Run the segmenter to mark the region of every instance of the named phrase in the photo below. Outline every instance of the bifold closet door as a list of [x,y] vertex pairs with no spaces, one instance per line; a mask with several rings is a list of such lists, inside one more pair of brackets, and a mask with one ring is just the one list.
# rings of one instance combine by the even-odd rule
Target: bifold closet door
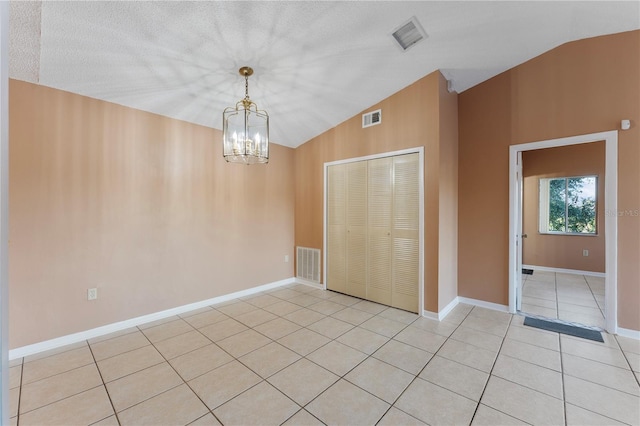
[[361,298],[367,298],[367,182],[367,161],[359,161],[347,164],[347,207],[346,264],[346,270],[347,284],[346,293]]
[[368,168],[367,219],[368,249],[367,256],[368,262],[367,299],[387,305],[392,305],[392,235],[393,195],[393,157],[386,157],[368,161]]
[[367,165],[366,161],[330,166],[328,170],[328,219],[327,264],[327,289],[337,291],[366,299],[367,260],[366,255],[367,230],[366,226],[367,202]]
[[418,313],[419,305],[419,190],[419,154],[413,154],[393,157],[393,175],[394,185],[393,198],[392,263],[392,299],[391,306]]
[[336,165],[328,167],[327,220],[327,288],[336,291],[418,313],[419,299],[419,154],[403,155]]
[[327,274],[326,281],[328,289],[343,293],[347,293],[346,278],[346,235],[347,231],[346,214],[346,193],[347,171],[346,164],[328,167],[327,173],[328,183],[327,206]]

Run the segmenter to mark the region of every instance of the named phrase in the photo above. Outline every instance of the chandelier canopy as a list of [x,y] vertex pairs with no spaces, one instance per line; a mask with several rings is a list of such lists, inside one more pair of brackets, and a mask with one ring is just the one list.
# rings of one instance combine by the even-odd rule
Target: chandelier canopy
[[248,88],[248,78],[254,73],[252,68],[245,66],[239,69],[239,74],[245,77],[245,97],[234,106],[225,108],[223,115],[223,154],[226,161],[245,164],[268,163],[269,157],[269,117],[266,111],[258,110],[257,105],[249,99]]

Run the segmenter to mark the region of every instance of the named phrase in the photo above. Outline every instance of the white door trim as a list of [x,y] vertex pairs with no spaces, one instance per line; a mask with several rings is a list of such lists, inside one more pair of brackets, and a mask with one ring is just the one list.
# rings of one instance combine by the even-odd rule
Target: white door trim
[[[523,216],[522,208],[523,204],[522,200],[523,194],[522,155],[522,151],[518,151],[516,154],[516,176],[517,174],[515,193],[516,198],[514,205],[516,209],[515,215],[517,228],[515,241],[516,247],[516,271],[521,270],[523,261],[523,247],[524,241],[522,236],[523,232],[522,226]],[[517,311],[521,310],[523,285],[522,282],[522,274],[519,273],[514,274],[515,284],[515,310]]]
[[0,143],[0,357],[1,361],[0,388],[0,424],[9,424],[9,402],[8,393],[9,385],[8,378],[9,374],[8,349],[8,324],[9,320],[8,309],[8,218],[8,175],[9,135],[8,128],[9,124],[8,117],[8,86],[9,78],[8,67],[9,9],[8,2],[0,2]]
[[605,228],[606,232],[605,241],[605,330],[613,334],[617,333],[617,189],[618,167],[618,130],[601,132],[509,146],[509,189],[510,195],[509,210],[509,312],[516,313],[516,276],[517,270],[516,249],[516,239],[518,227],[517,218],[517,187],[516,176],[518,152],[547,148],[580,144],[601,141],[605,141]]
[[323,190],[323,286],[326,291],[327,287],[326,285],[327,269],[327,239],[328,229],[327,225],[328,217],[327,213],[328,181],[328,167],[330,166],[355,162],[415,153],[419,153],[419,284],[419,315],[424,315],[424,212],[424,147],[417,147],[401,150],[371,155],[328,162],[324,163]]

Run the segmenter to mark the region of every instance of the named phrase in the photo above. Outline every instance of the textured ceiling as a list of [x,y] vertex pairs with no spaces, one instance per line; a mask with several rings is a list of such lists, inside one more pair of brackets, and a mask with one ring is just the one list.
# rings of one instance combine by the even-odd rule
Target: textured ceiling
[[[294,148],[439,68],[457,92],[461,92],[527,60],[568,41],[640,28],[640,1],[602,1],[434,2],[364,1],[325,2],[255,1],[183,2],[10,2],[10,77],[32,82],[219,129],[223,109],[244,97],[244,82],[237,69],[250,64],[256,72],[249,80],[250,97],[271,116],[271,141]],[[390,34],[413,16],[417,17],[429,37],[403,53]]]

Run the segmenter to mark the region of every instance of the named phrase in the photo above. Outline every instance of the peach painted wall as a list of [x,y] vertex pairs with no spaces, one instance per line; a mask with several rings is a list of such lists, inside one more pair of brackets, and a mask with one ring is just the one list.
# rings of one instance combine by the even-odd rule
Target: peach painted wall
[[[605,193],[605,145],[604,141],[585,144],[543,149],[523,152],[523,232],[529,237],[523,240],[523,263],[529,265],[605,273],[605,211],[604,207]],[[586,176],[584,175],[598,175],[598,180],[596,214],[597,235],[560,235],[540,234],[539,229],[539,178]],[[582,256],[585,249],[589,251],[589,257]]]
[[640,218],[632,213],[640,209],[640,30],[581,40],[560,46],[466,91],[459,95],[459,294],[463,296],[508,305],[509,145],[619,129],[621,119],[631,119],[632,129],[619,132],[618,185],[618,244],[618,322],[621,327],[640,331],[640,315],[638,309],[640,294]]
[[[457,174],[455,157],[457,153],[457,95],[446,92],[446,81],[439,72],[434,72],[363,112],[382,109],[382,124],[363,129],[361,123],[361,113],[295,149],[296,210],[295,237],[296,245],[323,249],[323,163],[423,146],[425,151],[425,310],[436,312],[444,306],[439,306],[439,267],[445,269],[447,279],[442,281],[445,305],[451,301],[446,299],[455,291],[455,274],[451,273],[458,258],[452,248],[456,244],[451,222],[446,222],[444,232],[438,227],[442,213],[438,204],[443,201],[449,208],[457,203]],[[439,255],[441,244],[447,250]],[[451,219],[451,212],[446,211],[447,220]]]
[[[284,263],[285,253],[293,257],[294,223],[293,149],[272,145],[269,165],[243,166],[223,162],[220,131],[49,88],[12,80],[10,84],[10,246],[9,250],[10,344],[11,349],[292,277],[294,263]],[[98,287],[98,300],[87,302],[87,288]]]

